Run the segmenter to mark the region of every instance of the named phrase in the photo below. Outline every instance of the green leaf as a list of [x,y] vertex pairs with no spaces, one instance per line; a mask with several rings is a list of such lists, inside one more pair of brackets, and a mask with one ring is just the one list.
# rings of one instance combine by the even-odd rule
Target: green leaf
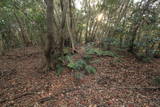
[[78,60],[76,63],[80,68],[84,67],[86,64],[87,63],[83,60]]
[[77,65],[75,63],[71,62],[67,65],[67,66],[72,69],[76,69],[77,67]]
[[72,62],[74,61],[72,60],[71,56],[67,55],[65,58],[67,62],[71,63]]
[[92,56],[86,55],[83,57],[83,59],[88,61],[89,60],[93,57]]
[[64,71],[64,67],[60,64],[59,64],[57,65],[56,66],[56,75],[58,76]]
[[118,55],[110,51],[104,51],[103,54],[103,56],[106,56],[117,57]]
[[89,73],[96,73],[96,68],[92,66],[88,65],[85,67],[86,72]]

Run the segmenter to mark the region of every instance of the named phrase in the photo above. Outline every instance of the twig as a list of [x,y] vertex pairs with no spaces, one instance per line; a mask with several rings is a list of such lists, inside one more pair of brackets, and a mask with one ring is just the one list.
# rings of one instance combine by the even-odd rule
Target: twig
[[64,94],[75,91],[88,88],[92,88],[88,86],[86,86],[84,87],[75,88],[69,89],[65,89],[58,93],[57,94],[46,97],[42,98],[37,101],[39,103],[43,103],[50,100],[56,99],[56,96],[63,94]]
[[0,103],[6,103],[4,102],[15,100],[28,95],[32,95],[36,93],[37,92],[28,92],[26,93],[20,94],[14,97],[15,98],[8,99],[4,99],[0,100]]

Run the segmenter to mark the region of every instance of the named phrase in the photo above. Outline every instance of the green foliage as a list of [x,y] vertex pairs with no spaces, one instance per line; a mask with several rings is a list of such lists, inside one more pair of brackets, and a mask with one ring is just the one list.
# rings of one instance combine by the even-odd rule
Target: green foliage
[[85,65],[85,69],[88,74],[95,73],[96,73],[96,68],[92,67],[94,66],[87,65],[86,67]]
[[65,60],[70,63],[73,62],[72,57],[68,55],[66,57],[65,55]]
[[[119,38],[117,37],[106,37],[102,39],[101,43],[102,47],[108,50],[110,50],[111,47],[119,47],[119,46],[121,42]],[[115,30],[114,32],[116,36],[117,35],[122,38],[121,36],[125,34],[123,32],[125,31],[121,32],[123,31],[119,31]]]
[[151,62],[152,58],[147,56],[142,53],[138,53],[137,55],[136,53],[136,58],[141,61],[145,63]]
[[67,66],[72,69],[76,70],[80,70],[83,69],[83,68],[86,64],[87,63],[83,60],[79,60],[75,62],[71,61]]
[[95,71],[97,70],[93,67],[89,65],[88,66],[89,60],[93,57],[88,55],[87,54],[84,58],[83,56],[83,59],[78,59],[80,60],[75,61],[71,58],[73,57],[69,55],[65,55],[67,56],[61,57],[58,58],[60,63],[56,66],[56,73],[58,76],[62,73],[64,69],[64,65],[68,66],[67,67],[76,71],[86,71],[87,73],[88,74],[97,72]]
[[81,68],[87,65],[85,61],[81,59],[77,61],[76,64],[80,66]]
[[97,54],[98,51],[99,53],[99,49],[89,48],[91,49],[86,49],[86,54],[91,55]]
[[109,56],[113,57],[117,57],[119,56],[111,51],[103,51],[103,56]]
[[88,55],[86,55],[82,58],[87,62],[90,62],[88,61],[92,59],[92,56]]
[[160,50],[157,50],[154,55],[155,58],[160,58]]
[[67,66],[72,69],[77,69],[78,68],[77,64],[76,64],[72,62],[70,62]]
[[60,75],[64,70],[64,66],[61,65],[61,64],[57,64],[59,65],[56,65],[56,75],[59,76],[60,76]]
[[69,61],[69,64],[68,62],[67,67],[69,67],[69,68],[77,71],[81,71],[85,70],[87,74],[94,73],[96,72],[96,69],[90,65],[86,64],[89,63],[89,59],[87,59],[92,57],[88,56],[84,58],[77,61],[73,61],[73,60],[69,58],[71,57],[68,57]]
[[90,48],[92,49],[87,49],[86,52],[88,55],[94,55],[101,56],[105,56],[115,57],[119,56],[111,51],[105,51],[95,48]]

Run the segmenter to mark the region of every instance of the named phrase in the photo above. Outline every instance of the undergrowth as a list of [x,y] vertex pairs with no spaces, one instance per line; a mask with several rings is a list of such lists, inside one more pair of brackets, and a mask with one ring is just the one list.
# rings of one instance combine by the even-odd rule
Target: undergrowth
[[111,51],[106,51],[96,48],[88,48],[87,50],[86,48],[86,53],[87,55],[91,55],[104,56],[117,57],[119,56],[115,53]]
[[[92,61],[94,55],[95,56],[107,56],[116,58],[117,57],[121,57],[119,56],[115,53],[111,51],[106,51],[96,48],[86,48],[84,55],[81,57],[82,58],[75,61],[72,57],[72,55],[67,54],[66,56],[60,57],[59,58],[59,62],[60,62],[56,67],[56,74],[59,76],[63,71],[66,66],[68,68],[74,70],[80,73],[89,74],[95,74],[97,69],[90,64],[97,63],[101,60]],[[82,74],[78,74],[78,76],[76,77],[78,77]]]

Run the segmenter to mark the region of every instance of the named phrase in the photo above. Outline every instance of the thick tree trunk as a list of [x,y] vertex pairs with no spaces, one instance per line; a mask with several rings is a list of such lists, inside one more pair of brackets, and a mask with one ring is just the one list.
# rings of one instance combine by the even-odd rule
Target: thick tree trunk
[[52,53],[54,56],[55,51],[54,53],[55,49],[55,44],[56,46],[55,42],[54,33],[55,32],[53,22],[54,16],[52,15],[54,15],[53,11],[54,13],[53,8],[53,0],[45,0],[45,2],[47,6],[47,11],[46,9],[47,17],[46,16],[47,24],[47,36],[46,40],[47,38],[46,43],[45,50],[44,52],[46,60],[47,67],[50,69],[52,67],[51,63],[52,65],[51,61]]

